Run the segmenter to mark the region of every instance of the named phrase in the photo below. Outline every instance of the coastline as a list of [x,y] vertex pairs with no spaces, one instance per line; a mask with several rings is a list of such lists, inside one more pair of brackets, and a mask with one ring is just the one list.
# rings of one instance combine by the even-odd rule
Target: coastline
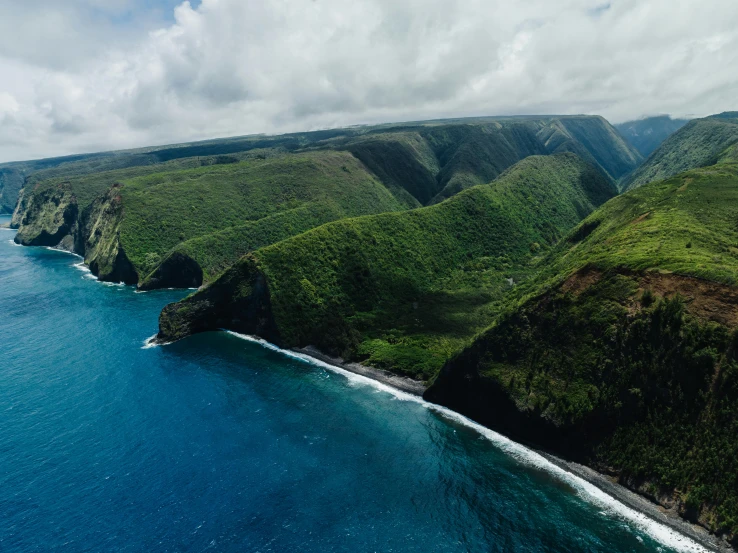
[[329,356],[321,352],[316,348],[312,346],[308,346],[303,348],[292,348],[291,351],[308,356],[328,364],[377,381],[392,387],[403,392],[411,394],[422,398],[424,392],[426,388],[421,382],[405,377],[400,376],[385,370],[375,368],[353,362],[346,362],[342,359]]
[[[736,549],[724,540],[713,534],[703,527],[685,520],[675,512],[667,510],[652,501],[645,496],[633,491],[618,483],[614,479],[587,466],[565,460],[538,449],[529,448],[533,451],[561,470],[585,481],[626,507],[688,538],[706,550],[723,553],[735,553]],[[332,366],[376,381],[402,392],[410,394],[421,400],[425,387],[422,383],[382,370],[326,355],[314,347],[308,346],[303,348],[294,348],[287,350]]]

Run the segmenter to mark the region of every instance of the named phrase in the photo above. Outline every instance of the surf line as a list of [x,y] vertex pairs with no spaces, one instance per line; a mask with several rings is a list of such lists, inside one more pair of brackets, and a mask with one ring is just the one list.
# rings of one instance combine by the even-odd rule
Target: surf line
[[664,546],[685,553],[708,552],[711,551],[687,536],[626,505],[583,478],[568,471],[551,462],[542,455],[448,408],[428,402],[419,397],[397,389],[389,385],[352,372],[302,353],[283,349],[260,338],[225,330],[232,336],[261,346],[286,356],[330,371],[345,377],[351,385],[360,385],[372,387],[379,391],[391,394],[395,399],[417,403],[449,420],[467,427],[475,431],[505,453],[527,466],[547,472],[572,487],[581,499],[601,509],[609,517],[628,523]]

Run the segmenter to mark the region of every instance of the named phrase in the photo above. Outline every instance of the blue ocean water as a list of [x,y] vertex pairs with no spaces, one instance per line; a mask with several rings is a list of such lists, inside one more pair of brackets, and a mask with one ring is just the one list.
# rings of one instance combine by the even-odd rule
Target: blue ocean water
[[657,524],[644,521],[572,477],[558,476],[536,455],[491,433],[481,431],[425,404],[367,382],[283,354],[225,333],[202,334],[169,346],[144,349],[145,339],[156,332],[159,309],[185,293],[169,291],[136,293],[133,288],[100,284],[81,269],[79,258],[60,252],[12,245],[12,231],[0,229],[0,551],[8,553],[44,551],[101,552],[489,552],[493,551],[640,552],[689,550],[690,544]]

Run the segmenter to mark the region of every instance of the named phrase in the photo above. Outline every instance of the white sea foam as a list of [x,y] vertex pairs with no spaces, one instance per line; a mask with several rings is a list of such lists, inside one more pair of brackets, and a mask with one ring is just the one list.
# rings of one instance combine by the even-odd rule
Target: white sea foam
[[140,348],[143,349],[150,349],[158,347],[162,344],[155,342],[155,340],[157,336],[155,333],[154,335],[148,338],[144,341],[144,345]]
[[521,463],[549,473],[572,487],[580,498],[598,507],[603,515],[626,522],[664,545],[677,551],[688,553],[709,551],[702,546],[686,536],[627,506],[584,479],[559,467],[538,453],[445,407],[430,403],[417,396],[396,389],[390,386],[367,377],[359,375],[301,353],[281,349],[275,345],[259,338],[228,331],[233,336],[259,344],[268,349],[279,352],[288,357],[300,360],[345,376],[353,385],[365,385],[390,394],[399,400],[415,402],[455,422],[473,429],[500,449]]
[[83,257],[77,253],[71,252],[67,250],[55,247],[48,247],[44,246],[43,248],[48,250],[62,253],[66,254],[71,255],[78,258],[83,259]]

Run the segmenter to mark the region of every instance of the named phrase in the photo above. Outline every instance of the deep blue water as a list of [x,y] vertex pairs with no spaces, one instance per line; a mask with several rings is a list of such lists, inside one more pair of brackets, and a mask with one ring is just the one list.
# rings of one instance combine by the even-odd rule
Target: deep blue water
[[224,333],[202,335],[165,347],[141,349],[145,339],[155,333],[160,307],[184,295],[180,292],[135,293],[133,288],[101,284],[75,266],[81,260],[65,253],[11,245],[12,231],[0,230],[0,551],[145,552],[388,552],[543,551],[592,552],[673,551],[663,544],[675,536],[655,524],[635,523],[602,498],[592,498],[576,479],[562,479],[539,467],[541,459],[489,432],[487,439],[474,428],[407,398]]

